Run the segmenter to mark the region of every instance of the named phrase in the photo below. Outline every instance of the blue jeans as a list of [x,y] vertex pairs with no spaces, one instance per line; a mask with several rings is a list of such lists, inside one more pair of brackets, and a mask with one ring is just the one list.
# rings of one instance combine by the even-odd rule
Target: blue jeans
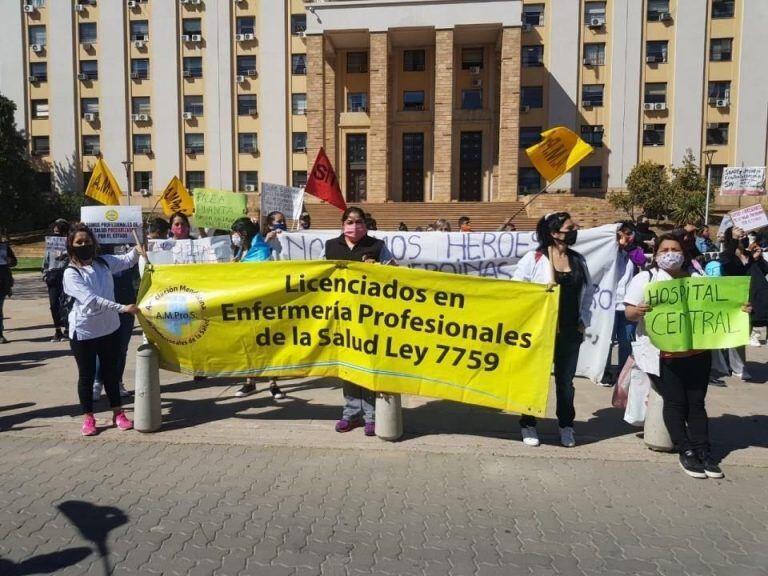
[[[626,363],[627,359],[632,355],[632,343],[635,339],[637,323],[627,320],[623,310],[620,311],[616,310],[615,315],[613,333],[618,345],[618,364],[617,377]],[[611,344],[605,370],[606,371],[611,367],[611,359],[612,345]]]
[[[117,331],[118,352],[116,369],[117,369],[118,382],[122,383],[127,358],[127,354],[134,325],[135,317],[131,314],[120,314],[120,326]],[[96,382],[103,382],[100,363],[97,359]]]
[[365,423],[375,423],[375,396],[374,392],[342,379],[345,404],[343,410],[342,419],[351,421],[359,419],[362,414]]

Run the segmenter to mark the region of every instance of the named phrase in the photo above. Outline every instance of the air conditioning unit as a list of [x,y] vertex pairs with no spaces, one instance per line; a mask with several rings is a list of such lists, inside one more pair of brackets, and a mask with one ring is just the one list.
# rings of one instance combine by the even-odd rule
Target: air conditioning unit
[[605,24],[605,19],[600,17],[592,17],[589,22],[589,28],[600,28],[604,26]]
[[183,112],[182,115],[182,119],[185,120],[191,120],[194,118],[194,114],[191,112]]
[[32,51],[36,53],[40,52],[44,49],[44,45],[40,44],[32,44],[30,47]]
[[144,48],[146,44],[146,42],[142,40],[135,40],[134,42],[134,46],[137,48]]
[[234,39],[235,37],[235,41],[242,41],[246,38],[243,37],[246,35],[242,34],[235,34]]
[[195,154],[195,150],[192,148],[185,148],[185,154],[191,155]]
[[191,41],[194,42],[201,42],[202,40],[202,35],[200,34],[195,34],[191,35]]
[[251,69],[247,71],[247,75],[250,77],[256,77],[257,75],[257,70],[253,69]]
[[187,34],[183,34],[182,36],[181,34],[181,41],[184,42],[190,42],[191,40],[191,36]]
[[711,105],[715,105],[718,100],[718,98],[714,97],[709,97],[708,100],[708,104]]
[[247,34],[243,34],[243,39],[246,41],[251,41],[255,39],[255,35],[252,33],[245,33]]
[[604,133],[604,128],[601,126],[593,126],[592,128],[592,132],[596,133],[600,133],[600,134]]
[[138,2],[135,0],[128,0],[127,4],[127,8],[130,9],[134,9],[138,7]]
[[30,83],[36,83],[39,81],[38,77],[34,75],[30,75],[28,78]]
[[246,78],[244,75],[237,75],[236,78],[236,82],[241,84],[245,82]]
[[304,30],[300,30],[302,31],[298,31],[297,36],[302,38],[306,37],[306,31]]
[[143,188],[138,190],[142,197],[147,197],[151,196],[151,193],[148,189],[144,188]]
[[469,69],[470,74],[477,75],[481,73],[481,67],[479,66],[470,66]]
[[258,113],[257,108],[251,108],[249,109],[248,110],[248,114],[251,116],[256,116]]
[[650,55],[646,57],[646,63],[656,63],[659,61],[658,60],[657,56],[653,55]]
[[190,0],[180,0],[180,3],[183,4],[189,4],[191,3]]
[[583,107],[584,107],[588,108],[593,106],[593,103],[590,101],[583,101],[582,103]]
[[202,4],[202,0],[191,0],[190,3],[190,4],[195,5],[200,5]]
[[23,9],[24,12],[27,13],[32,13],[35,11],[35,7],[33,5],[29,4],[24,4]]
[[84,11],[85,9],[85,5],[81,3],[76,3],[74,6],[75,11],[80,12]]
[[728,99],[717,99],[714,105],[718,108],[725,108],[729,107],[729,103],[730,104]]
[[471,83],[471,86],[475,88],[478,88],[482,86],[482,80],[480,79],[473,79]]
[[719,129],[719,124],[717,123],[707,123],[706,127],[708,128],[706,129]]
[[654,104],[652,103],[644,103],[643,105],[643,109],[647,111],[654,110]]
[[85,42],[81,43],[81,47],[85,50],[88,51],[92,49],[92,43],[88,42]]
[[192,78],[193,76],[192,71],[190,70],[184,70],[182,74],[184,78]]
[[528,23],[524,23],[521,27],[523,32],[529,32],[533,31],[534,27],[533,25]]
[[520,112],[522,113],[526,113],[530,111],[530,106],[525,105],[521,105],[523,106],[520,106]]
[[95,113],[84,113],[83,115],[83,119],[88,122],[94,122],[97,118],[97,114]]
[[131,114],[131,117],[132,121],[137,122],[139,121],[140,114]]
[[665,102],[658,102],[660,103],[655,103],[654,108],[655,111],[662,111],[666,110],[667,107]]
[[151,148],[146,147],[144,148],[138,148],[136,152],[139,154],[149,155],[153,153],[152,152]]
[[594,61],[588,58],[584,58],[583,61],[583,65],[588,67],[593,66],[594,66]]
[[141,76],[139,72],[132,72],[130,76],[131,78],[136,80],[141,78]]
[[244,191],[247,192],[255,192],[256,190],[256,186],[251,184],[248,184],[244,186]]
[[141,122],[145,122],[149,121],[150,118],[148,114],[140,114],[136,115],[138,116],[137,120]]
[[299,153],[306,153],[306,146],[301,146],[303,147],[297,147],[294,151],[294,152]]
[[671,21],[672,19],[671,13],[667,12],[661,12],[658,17],[660,22],[661,21]]
[[88,75],[84,73],[79,73],[77,76],[78,80],[79,80],[83,81],[88,80]]

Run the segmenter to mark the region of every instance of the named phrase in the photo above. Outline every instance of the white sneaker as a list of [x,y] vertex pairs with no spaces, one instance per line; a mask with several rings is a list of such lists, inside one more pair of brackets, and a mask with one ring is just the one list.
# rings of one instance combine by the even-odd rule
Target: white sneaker
[[521,427],[521,432],[522,440],[525,445],[534,447],[540,445],[540,443],[536,428],[532,426],[528,427]]
[[100,400],[103,390],[103,383],[98,381],[95,381],[93,387],[93,400],[96,401]]
[[759,336],[753,333],[750,340],[750,346],[755,347],[759,347],[763,345],[760,341]]
[[574,429],[571,427],[560,428],[561,444],[565,447],[575,447],[576,443],[574,435]]

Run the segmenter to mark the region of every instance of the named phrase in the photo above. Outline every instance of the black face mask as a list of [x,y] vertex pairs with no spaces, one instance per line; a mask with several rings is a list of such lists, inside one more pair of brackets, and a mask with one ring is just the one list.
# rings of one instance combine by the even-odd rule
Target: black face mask
[[570,246],[574,245],[577,240],[577,230],[570,230],[564,233],[564,237],[562,241],[565,245]]
[[637,229],[644,232],[649,230],[649,224],[647,223],[638,223],[636,226]]
[[72,248],[73,252],[77,259],[83,262],[90,260],[94,257],[95,253],[95,246],[92,244],[88,244],[86,245],[76,246]]

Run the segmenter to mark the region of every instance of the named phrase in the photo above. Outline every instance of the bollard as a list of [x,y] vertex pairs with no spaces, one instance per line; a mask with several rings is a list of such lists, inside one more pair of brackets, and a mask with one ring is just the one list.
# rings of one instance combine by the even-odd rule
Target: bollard
[[376,422],[375,426],[376,434],[380,439],[387,441],[397,441],[403,434],[403,426],[401,396],[400,394],[392,394],[380,392],[376,394]]
[[136,353],[135,378],[134,417],[134,429],[140,432],[154,432],[160,428],[162,419],[159,373],[159,357],[156,348],[152,345],[147,343],[139,346]]
[[673,444],[663,419],[663,399],[658,393],[652,384],[648,397],[645,422],[644,427],[644,441],[649,449],[656,451],[667,452],[672,452],[674,449]]

